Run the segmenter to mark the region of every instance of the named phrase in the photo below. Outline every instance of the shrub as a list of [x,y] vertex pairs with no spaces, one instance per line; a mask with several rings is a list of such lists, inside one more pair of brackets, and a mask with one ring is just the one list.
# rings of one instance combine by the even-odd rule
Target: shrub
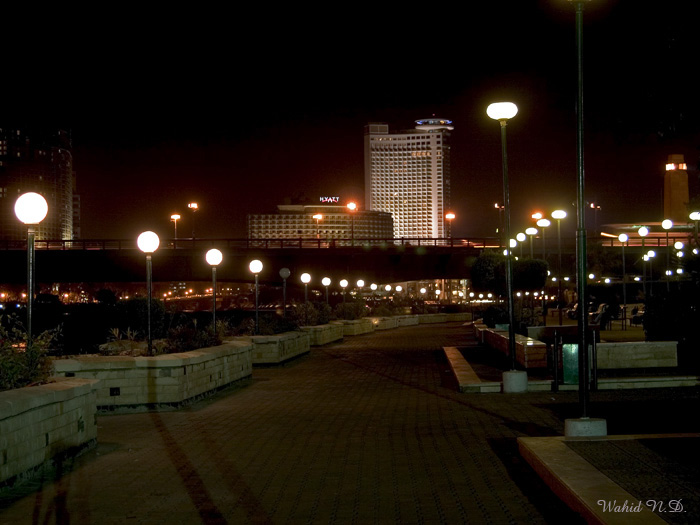
[[311,302],[305,302],[307,303],[300,304],[291,310],[291,317],[299,326],[313,326],[318,324],[318,311]]
[[355,320],[363,317],[366,313],[366,308],[363,302],[352,301],[352,302],[339,303],[335,307],[335,314],[338,319],[347,320]]
[[0,326],[0,391],[26,386],[35,383],[41,383],[47,381],[53,370],[52,361],[48,358],[47,354],[52,342],[57,335],[57,331],[46,331],[34,339],[30,347],[26,348],[27,339],[26,333],[18,323],[10,322],[11,327],[7,329],[5,321]]
[[186,325],[181,325],[171,329],[166,340],[164,348],[165,353],[178,353],[183,352],[220,345],[222,341],[223,324],[217,323],[216,330],[211,324],[202,329],[198,329],[196,323],[191,323]]

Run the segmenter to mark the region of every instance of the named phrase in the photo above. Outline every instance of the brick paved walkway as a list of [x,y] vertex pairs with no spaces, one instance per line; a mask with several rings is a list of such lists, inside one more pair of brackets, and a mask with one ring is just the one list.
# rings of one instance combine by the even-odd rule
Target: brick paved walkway
[[312,349],[311,354],[279,368],[254,369],[253,381],[179,411],[98,416],[98,447],[40,479],[0,498],[0,524],[49,523],[209,523],[340,524],[581,523],[580,519],[557,499],[518,454],[515,437],[562,435],[564,419],[576,405],[576,393],[479,394],[468,395],[456,393],[441,347],[461,345],[469,336],[459,322],[442,325],[408,327],[345,339],[343,343]]

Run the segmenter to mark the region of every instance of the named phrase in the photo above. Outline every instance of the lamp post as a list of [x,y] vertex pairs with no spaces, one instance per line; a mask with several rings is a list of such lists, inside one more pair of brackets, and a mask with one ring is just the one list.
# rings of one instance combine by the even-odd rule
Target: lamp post
[[653,297],[653,258],[656,256],[656,252],[653,250],[649,250],[646,255],[646,259],[645,260],[649,261],[649,277],[650,281],[649,286],[649,295]]
[[698,224],[700,221],[700,211],[694,211],[689,214],[689,216],[690,220],[694,221],[694,238],[696,246],[700,246],[700,243],[698,237]]
[[452,222],[456,217],[455,213],[453,212],[450,212],[446,213],[445,218],[447,220],[448,230],[447,235],[448,233],[448,237],[451,241],[452,237],[452,231],[451,226],[452,228]]
[[670,291],[670,274],[669,276],[670,268],[670,253],[671,247],[669,243],[669,231],[673,226],[673,222],[669,219],[665,219],[661,224],[663,229],[665,230],[666,242],[667,263],[665,272],[666,276],[667,292]]
[[328,288],[331,283],[331,279],[327,277],[322,278],[322,283],[325,288],[326,294],[326,303],[329,304],[329,293]]
[[523,244],[527,239],[527,237],[525,233],[519,232],[516,236],[516,241],[519,243],[520,247],[520,257],[522,260],[523,256]]
[[308,273],[303,273],[300,277],[301,282],[304,283],[305,287],[305,303],[308,303],[308,283],[310,282],[311,278],[310,274]]
[[195,238],[195,215],[198,210],[198,203],[194,202],[190,202],[187,206],[191,210],[192,214],[192,239],[194,242]]
[[263,263],[259,260],[255,259],[249,263],[249,270],[254,274],[255,282],[255,335],[259,334],[259,293],[258,274],[262,271],[263,267]]
[[151,329],[152,289],[152,253],[158,249],[159,245],[159,238],[157,234],[151,231],[146,231],[139,235],[137,242],[139,249],[146,254],[147,282],[147,341],[148,355],[152,355],[152,333]]
[[174,224],[174,239],[176,242],[177,238],[177,221],[182,217],[178,214],[172,214],[170,218],[170,219]]
[[346,301],[346,288],[348,285],[349,284],[347,280],[346,279],[342,279],[339,283],[343,291],[343,303],[347,302]]
[[621,243],[622,251],[622,275],[623,297],[623,327],[626,329],[625,321],[626,317],[626,272],[625,249],[625,245],[629,239],[627,234],[622,233],[618,237],[619,242]]
[[[504,239],[510,239],[510,205],[507,155],[506,132],[507,121],[517,115],[517,106],[510,102],[502,102],[489,105],[487,109],[487,116],[500,122],[501,136],[502,166],[503,178],[504,230]],[[513,299],[513,273],[512,250],[508,249],[506,260],[506,283],[508,302],[509,332],[509,352],[511,359],[511,372],[516,372],[515,339],[515,317]],[[527,376],[525,375],[524,387],[527,388]],[[520,387],[512,391],[521,391]]]
[[547,261],[546,260],[546,250],[545,233],[546,229],[552,224],[548,219],[544,218],[540,218],[536,224],[541,228],[542,234],[542,248],[543,260]]
[[44,220],[48,212],[48,205],[46,200],[41,194],[30,192],[20,196],[15,203],[14,209],[16,217],[27,226],[27,336],[26,349],[29,350],[32,343],[32,315],[35,286],[35,243],[36,229],[39,223]]
[[527,228],[525,233],[530,237],[530,258],[532,259],[534,258],[534,254],[533,239],[534,237],[538,232],[537,228],[531,227]]
[[503,247],[503,220],[502,216],[503,214],[504,206],[498,203],[494,203],[494,207],[498,210],[499,214],[499,223],[498,227],[499,239],[499,249]]
[[206,262],[211,265],[212,273],[212,321],[215,335],[216,333],[216,292],[217,288],[216,273],[216,267],[222,262],[223,256],[221,251],[217,249],[210,249],[205,256]]
[[317,240],[320,240],[320,231],[319,227],[320,221],[321,220],[323,219],[323,215],[319,213],[312,215],[312,218],[316,220],[317,230]]
[[357,204],[354,202],[349,202],[347,205],[347,209],[349,210],[351,218],[351,246],[354,246],[354,215],[357,208]]
[[[642,253],[644,251],[645,243],[645,237],[648,235],[649,231],[646,226],[641,226],[638,230],[638,234],[641,238]],[[643,262],[642,266],[643,266],[643,294],[646,299],[646,266]],[[643,261],[648,260],[643,258]]]
[[562,264],[561,231],[561,220],[568,216],[564,210],[554,210],[551,215],[553,219],[557,220],[557,229],[558,251],[558,264],[557,275],[558,289],[557,296],[559,320],[559,325],[561,326],[563,322],[562,317],[562,306],[561,302],[562,298],[561,272]]
[[283,280],[283,318],[286,317],[286,280],[290,275],[291,273],[289,269],[285,267],[280,270],[279,273],[280,276]]

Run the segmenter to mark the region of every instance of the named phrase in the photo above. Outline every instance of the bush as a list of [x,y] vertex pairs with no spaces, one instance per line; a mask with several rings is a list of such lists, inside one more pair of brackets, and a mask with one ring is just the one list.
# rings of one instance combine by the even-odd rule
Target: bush
[[353,302],[338,303],[335,307],[335,314],[338,319],[347,320],[355,320],[363,317],[366,313],[366,308],[363,302],[359,302],[351,301]]
[[490,328],[494,328],[496,324],[509,324],[509,319],[507,309],[496,306],[490,306],[483,312],[483,322]]
[[[37,383],[46,382],[52,373],[53,368],[52,363],[47,354],[52,341],[56,335],[56,331],[50,331],[44,332],[33,340],[30,347],[26,348],[27,337],[26,333],[18,323],[11,321],[7,324],[3,318],[3,322],[0,326],[0,391],[17,388]],[[9,329],[6,324],[10,325]]]
[[394,308],[384,304],[372,309],[372,315],[378,317],[389,317],[395,315]]
[[221,345],[224,327],[222,323],[217,323],[216,330],[211,324],[202,329],[198,329],[196,323],[191,323],[186,325],[181,325],[171,329],[168,334],[164,349],[165,353],[177,353],[215,346]]
[[291,309],[291,318],[300,326],[313,326],[318,324],[318,311],[311,302],[305,302],[307,303],[300,304]]

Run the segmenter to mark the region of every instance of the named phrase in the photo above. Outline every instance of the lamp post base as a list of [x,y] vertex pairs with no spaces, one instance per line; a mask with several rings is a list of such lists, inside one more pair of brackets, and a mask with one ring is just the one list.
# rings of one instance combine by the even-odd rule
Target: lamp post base
[[607,424],[605,419],[597,418],[580,418],[576,419],[565,419],[565,437],[598,437],[607,436]]
[[521,393],[527,391],[528,383],[527,371],[512,370],[503,372],[502,380],[503,384],[503,393]]

